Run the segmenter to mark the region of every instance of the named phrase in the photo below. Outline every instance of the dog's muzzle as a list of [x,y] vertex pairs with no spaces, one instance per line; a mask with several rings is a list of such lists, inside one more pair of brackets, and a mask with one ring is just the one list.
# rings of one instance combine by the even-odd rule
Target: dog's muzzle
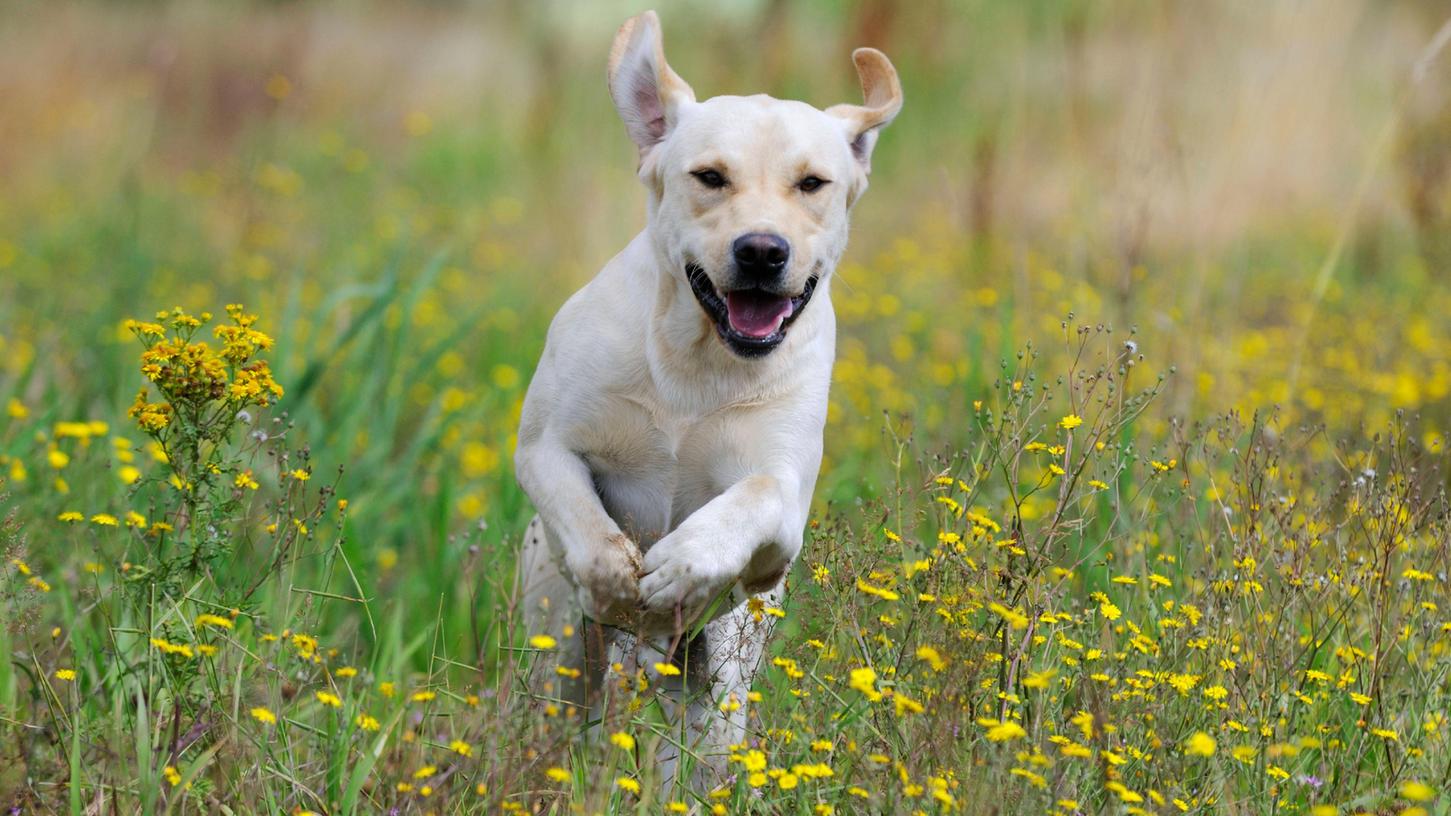
[[738,289],[722,294],[716,290],[703,268],[695,263],[686,264],[686,275],[694,295],[715,326],[719,337],[732,352],[744,358],[758,358],[770,353],[783,341],[790,326],[799,316],[810,300],[819,281],[819,275],[809,277],[801,293],[794,296],[775,293],[759,287]]

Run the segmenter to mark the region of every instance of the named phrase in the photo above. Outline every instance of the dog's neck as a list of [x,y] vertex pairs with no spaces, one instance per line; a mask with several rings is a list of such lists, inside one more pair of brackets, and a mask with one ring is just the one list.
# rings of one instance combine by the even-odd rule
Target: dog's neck
[[663,252],[658,251],[647,227],[628,248],[641,276],[642,291],[653,291],[653,303],[640,303],[649,310],[643,338],[651,378],[662,399],[690,413],[706,413],[725,406],[764,400],[792,387],[795,381],[814,381],[818,378],[802,368],[823,367],[820,353],[807,352],[821,347],[813,340],[824,332],[832,332],[824,359],[824,373],[828,378],[834,343],[834,323],[829,292],[830,270],[823,274],[809,308],[795,321],[782,345],[763,358],[745,359],[731,352],[718,337],[716,328],[697,301],[681,269],[671,269]]

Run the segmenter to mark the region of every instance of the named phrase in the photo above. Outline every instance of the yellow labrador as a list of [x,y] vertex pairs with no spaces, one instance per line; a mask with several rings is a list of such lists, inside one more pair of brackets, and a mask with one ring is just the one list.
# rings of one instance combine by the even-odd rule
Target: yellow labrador
[[[530,632],[563,636],[560,658],[585,674],[554,694],[581,705],[612,663],[674,660],[685,669],[671,690],[685,714],[683,725],[718,749],[741,739],[745,724],[744,702],[769,629],[743,604],[752,593],[774,600],[799,549],[820,462],[836,333],[829,283],[847,242],[849,211],[866,189],[873,144],[903,104],[897,73],[882,52],[862,47],[853,53],[866,104],[820,108],[764,96],[720,96],[701,101],[665,61],[658,17],[649,11],[626,22],[617,35],[609,58],[609,90],[639,155],[639,178],[648,190],[648,225],[556,314],[524,404],[515,462],[518,479],[538,510],[521,553],[520,580]],[[684,631],[699,631],[677,649]]]

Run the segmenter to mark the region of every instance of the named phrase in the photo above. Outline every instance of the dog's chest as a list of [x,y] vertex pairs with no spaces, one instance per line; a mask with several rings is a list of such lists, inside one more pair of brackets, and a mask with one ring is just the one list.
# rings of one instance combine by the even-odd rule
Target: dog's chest
[[610,420],[598,427],[596,445],[585,455],[601,499],[613,519],[642,546],[647,547],[728,486],[729,478],[723,476],[723,466],[730,467],[729,415],[688,416],[671,410],[642,395],[629,395],[612,404]]
[[691,439],[712,423],[710,417],[702,417],[697,414],[671,409],[652,396],[636,396],[631,400],[648,419],[646,425],[655,445],[667,452],[671,459],[678,463],[683,450],[688,453]]

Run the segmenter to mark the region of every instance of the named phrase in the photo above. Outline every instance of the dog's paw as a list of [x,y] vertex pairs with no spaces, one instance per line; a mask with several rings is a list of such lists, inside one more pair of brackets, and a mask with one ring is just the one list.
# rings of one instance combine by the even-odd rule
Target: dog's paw
[[[745,563],[739,555],[739,547],[726,536],[718,534],[703,534],[683,526],[655,544],[644,556],[644,576],[640,582],[641,605],[650,619],[674,621],[678,613],[680,624],[687,626],[714,601],[732,589],[739,577]],[[730,608],[729,599],[723,599],[720,612]]]
[[569,565],[578,586],[578,597],[583,613],[596,621],[616,626],[627,626],[638,613],[640,602],[639,584],[642,566],[641,554],[636,544],[618,532],[589,550],[576,562]]

